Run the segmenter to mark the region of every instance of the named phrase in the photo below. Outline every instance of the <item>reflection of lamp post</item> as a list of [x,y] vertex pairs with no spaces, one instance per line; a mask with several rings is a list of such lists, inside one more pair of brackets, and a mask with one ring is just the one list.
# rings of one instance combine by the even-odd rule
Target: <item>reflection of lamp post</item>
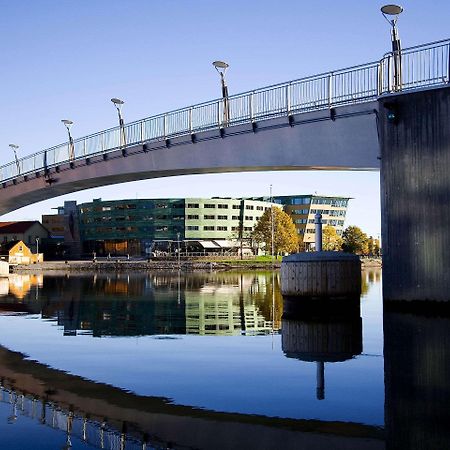
[[39,255],[39,237],[37,237],[35,238],[36,242],[36,254]]
[[61,121],[65,126],[67,130],[68,134],[69,141],[68,146],[69,160],[71,160],[71,161],[75,159],[75,155],[73,138],[72,138],[70,130],[74,122],[68,119],[62,119]]
[[17,174],[20,175],[20,166],[17,154],[17,150],[19,147],[18,145],[14,144],[9,144],[9,146],[13,151],[14,153],[17,170]]
[[124,101],[120,99],[116,98],[112,98],[111,101],[114,105],[116,108],[118,115],[119,120],[120,136],[120,146],[125,148],[126,144],[126,137],[125,132],[124,121],[122,116],[121,109],[124,103]]
[[[401,90],[402,86],[402,75],[401,52],[401,45],[396,24],[398,19],[399,14],[403,12],[403,8],[400,6],[392,4],[381,6],[381,11],[384,17],[392,27],[391,34],[392,51],[393,61],[393,74],[394,78],[393,89],[395,91]],[[390,19],[386,16],[392,16],[392,19]]]
[[219,74],[221,78],[221,83],[223,103],[223,119],[222,126],[224,127],[228,126],[229,122],[229,108],[228,89],[225,78],[225,72],[229,66],[226,62],[220,61],[213,61],[213,65]]
[[178,259],[178,268],[182,267],[181,266],[180,259],[181,255],[180,250],[180,232],[177,232],[177,243]]

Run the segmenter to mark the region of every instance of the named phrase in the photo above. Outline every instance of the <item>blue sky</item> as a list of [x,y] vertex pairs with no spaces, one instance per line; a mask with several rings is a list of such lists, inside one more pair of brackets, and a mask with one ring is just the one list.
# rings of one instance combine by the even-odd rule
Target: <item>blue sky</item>
[[[1,83],[3,104],[0,123],[0,164],[12,161],[12,156],[8,143],[20,144],[20,155],[24,156],[65,141],[66,135],[60,120],[65,117],[74,120],[73,135],[79,137],[116,125],[116,113],[109,99],[113,97],[124,98],[124,120],[130,121],[219,97],[219,78],[210,63],[220,58],[231,64],[227,77],[231,94],[292,79],[379,59],[390,47],[389,27],[378,10],[385,2],[344,0],[286,1],[146,0],[58,0],[10,1],[0,0],[2,11],[0,19],[0,48],[2,59]],[[187,176],[143,181],[79,192],[26,207],[4,216],[2,220],[38,219],[65,200],[74,199],[81,202],[100,197],[106,199],[159,197],[268,195],[270,183],[274,194],[315,193],[353,197],[346,224],[357,224],[372,236],[380,233],[379,174],[371,172],[261,172],[235,174]],[[437,0],[432,2],[418,1],[402,2],[405,11],[398,21],[403,47],[446,38],[449,34],[450,2]]]

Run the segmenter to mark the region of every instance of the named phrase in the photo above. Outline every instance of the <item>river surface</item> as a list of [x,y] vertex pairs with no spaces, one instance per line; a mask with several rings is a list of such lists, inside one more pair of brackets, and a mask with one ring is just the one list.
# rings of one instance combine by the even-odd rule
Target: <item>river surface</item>
[[[256,448],[260,449],[297,448],[326,449],[445,448],[449,434],[433,428],[433,414],[448,417],[447,409],[441,405],[448,396],[448,346],[429,352],[443,342],[448,344],[448,319],[402,315],[395,312],[385,314],[385,333],[390,333],[392,344],[384,349],[392,356],[384,368],[383,314],[380,270],[363,271],[362,297],[342,303],[287,305],[280,294],[278,274],[270,272],[117,274],[83,275],[66,274],[14,275],[0,281],[0,449],[77,449]],[[412,351],[404,351],[419,330],[424,341],[413,342]],[[421,392],[416,392],[414,378],[421,377]],[[423,413],[424,407],[437,409],[432,415]],[[421,429],[418,436],[411,435],[411,427]],[[431,438],[435,446],[419,446]]]

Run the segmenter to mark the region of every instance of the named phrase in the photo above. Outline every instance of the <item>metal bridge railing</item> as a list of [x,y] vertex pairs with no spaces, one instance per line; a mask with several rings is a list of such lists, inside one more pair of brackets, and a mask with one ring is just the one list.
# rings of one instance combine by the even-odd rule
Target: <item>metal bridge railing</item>
[[12,162],[0,167],[0,182],[5,182],[20,176],[48,170],[60,164],[78,160],[146,142],[163,141],[208,130],[311,111],[327,109],[341,105],[359,103],[375,99],[383,94],[449,83],[450,77],[450,39],[402,50],[401,56],[401,85],[395,85],[394,80],[395,55],[388,53],[379,61],[275,85],[228,97],[226,101],[219,99],[151,117],[124,125],[125,144],[119,126],[88,136],[74,140],[74,149],[75,157],[71,159],[69,143],[65,143],[19,159],[18,164]]

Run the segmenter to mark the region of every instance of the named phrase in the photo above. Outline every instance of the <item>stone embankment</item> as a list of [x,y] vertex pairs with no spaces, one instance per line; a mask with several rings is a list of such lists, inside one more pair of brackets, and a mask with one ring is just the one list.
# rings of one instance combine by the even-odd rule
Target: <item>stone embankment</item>
[[[67,261],[49,261],[28,265],[16,265],[11,267],[11,270],[16,273],[21,272],[58,271],[89,272],[98,273],[103,272],[150,271],[173,271],[180,270],[188,272],[193,271],[222,271],[239,269],[242,270],[271,270],[274,266],[275,270],[280,268],[280,261],[275,262],[273,266],[270,261],[254,261],[250,260],[222,261],[218,260],[214,261],[193,260],[180,262],[173,260],[153,260],[149,261],[143,260],[111,259],[109,260],[98,260],[95,262],[91,260]],[[362,268],[372,268],[381,267],[381,259],[369,259],[365,258],[361,260]]]
[[[180,270],[188,272],[193,271],[223,271],[235,269],[250,270],[269,270],[273,267],[271,263],[263,262],[247,262],[244,264],[230,262],[212,261],[183,261],[179,264],[175,261],[154,261],[110,260],[108,261],[52,261],[29,265],[17,265],[12,267],[12,272],[61,271],[88,272],[95,273],[117,271],[123,272],[130,271],[173,271]],[[280,266],[280,262],[273,265],[277,270]]]

